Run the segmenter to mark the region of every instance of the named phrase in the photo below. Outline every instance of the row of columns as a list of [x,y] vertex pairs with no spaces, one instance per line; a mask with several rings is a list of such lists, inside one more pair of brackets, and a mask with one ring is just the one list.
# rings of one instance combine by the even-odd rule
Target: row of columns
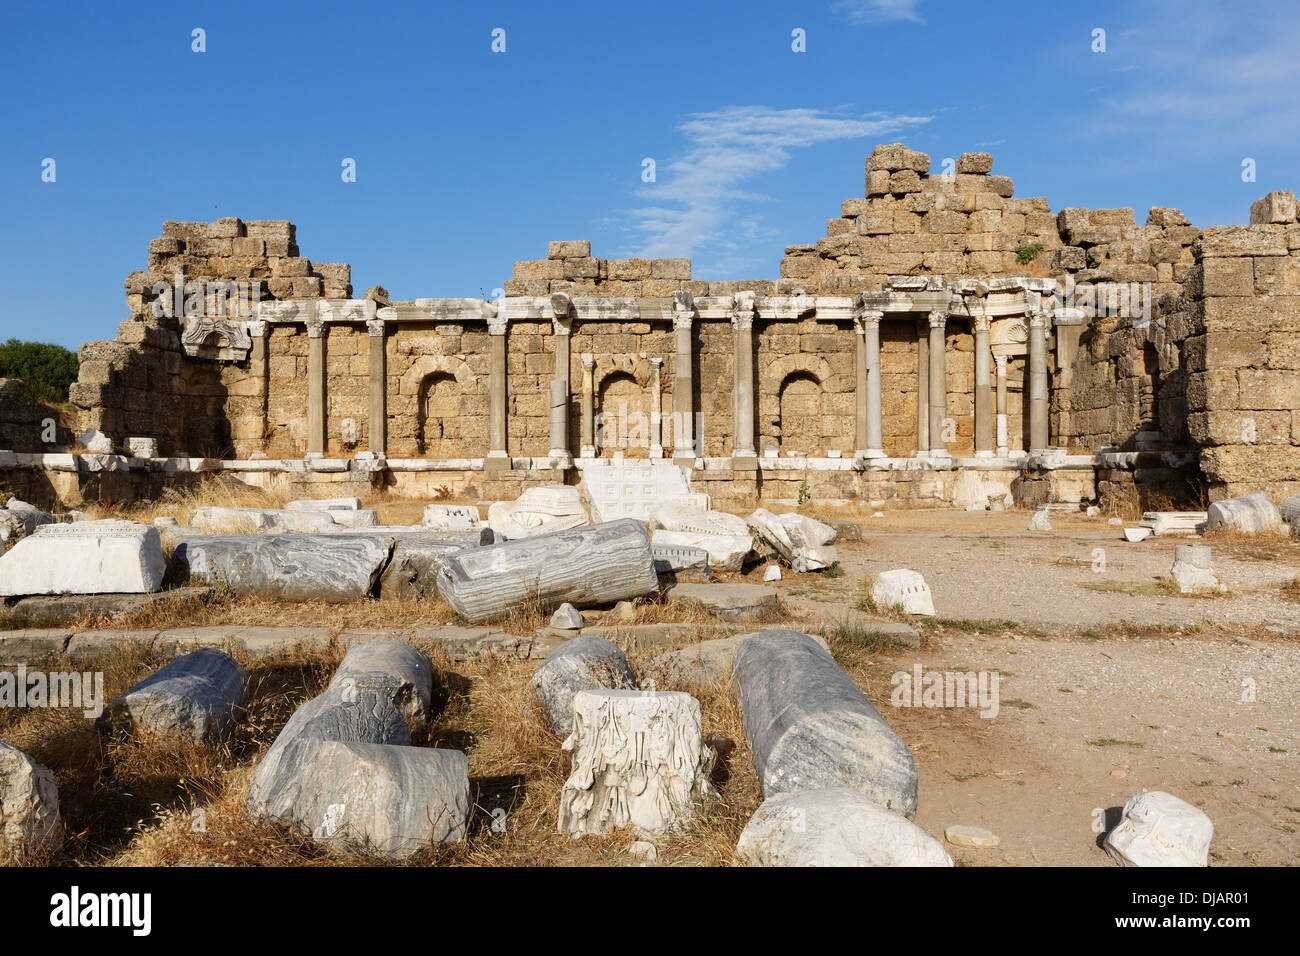
[[[946,335],[947,313],[934,310],[920,327],[917,342],[918,374],[917,430],[919,455],[935,458],[947,457],[947,402]],[[974,381],[975,457],[1008,454],[1007,417],[1006,355],[996,356],[996,382],[994,386],[989,339],[991,321],[989,315],[979,311],[971,316],[974,345]],[[884,457],[882,436],[883,392],[880,352],[880,324],[883,312],[864,310],[854,316],[857,345],[857,402],[856,441],[857,457],[870,459]],[[1030,451],[1039,451],[1049,447],[1049,410],[1046,331],[1047,315],[1036,311],[1029,320],[1029,370]]]
[[[930,312],[917,337],[918,377],[917,428],[918,456],[947,457],[946,312]],[[863,309],[854,315],[856,380],[855,446],[858,458],[883,458],[883,392],[880,328],[885,313]],[[990,318],[981,312],[971,316],[974,340],[975,448],[976,457],[1008,454],[1006,355],[992,356],[989,346]],[[735,429],[734,464],[741,468],[756,468],[753,345],[754,293],[739,293],[732,314],[734,365],[733,409]],[[676,293],[673,317],[676,345],[674,361],[674,458],[694,458],[693,303],[689,293]],[[509,467],[507,416],[507,319],[490,315],[489,448],[486,467]],[[1028,390],[1031,452],[1049,447],[1049,390],[1047,368],[1047,314],[1033,311],[1028,322]],[[326,447],[324,321],[307,319],[308,357],[307,453],[324,454]],[[369,341],[369,450],[381,455],[386,449],[386,375],[385,320],[375,319],[366,321]],[[554,319],[555,364],[554,380],[565,414],[551,417],[551,455],[567,456],[571,317]],[[593,457],[595,453],[595,358],[585,353],[581,359],[581,457]],[[662,457],[662,358],[651,358],[650,457]],[[254,355],[266,359],[265,327],[253,339]]]

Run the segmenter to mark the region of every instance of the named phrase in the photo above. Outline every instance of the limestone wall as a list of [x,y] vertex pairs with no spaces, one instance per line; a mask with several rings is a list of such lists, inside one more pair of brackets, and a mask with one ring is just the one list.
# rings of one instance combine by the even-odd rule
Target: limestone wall
[[1292,193],[1271,193],[1252,207],[1250,225],[1207,228],[1193,248],[1196,263],[1187,280],[1185,300],[1186,319],[1192,331],[1186,348],[1188,431],[1201,448],[1201,465],[1214,500],[1262,489],[1276,499],[1300,492],[1300,329],[1300,230]]
[[[594,258],[589,241],[552,241],[544,259],[516,262],[504,293],[527,307],[505,322],[508,453],[517,457],[544,459],[552,447],[547,394],[560,344],[546,299],[559,292],[584,303],[568,327],[569,450],[581,445],[583,356],[591,356],[602,453],[643,457],[654,397],[670,430],[676,395],[675,292],[703,300],[751,291],[767,302],[753,321],[755,444],[758,452],[853,455],[857,409],[856,334],[846,307],[790,309],[770,304],[780,298],[852,296],[898,286],[900,275],[942,280],[927,293],[973,282],[986,289],[1000,277],[1051,279],[1060,295],[1031,307],[1046,315],[1051,445],[1088,453],[1104,448],[1157,452],[1197,448],[1214,497],[1248,490],[1299,491],[1300,377],[1293,326],[1300,321],[1300,227],[1291,193],[1272,193],[1251,210],[1252,225],[1198,230],[1177,209],[1153,207],[1139,226],[1132,209],[1051,209],[1046,199],[1016,197],[1011,179],[994,173],[990,155],[972,152],[937,170],[923,153],[894,144],[878,146],[866,160],[864,196],[846,199],[817,242],[787,247],[776,279],[712,280],[693,278],[690,259]],[[233,343],[219,323],[195,337],[179,309],[156,311],[161,283],[244,283],[246,303],[307,299],[335,312],[322,326],[325,456],[346,458],[370,447],[372,407],[382,407],[389,458],[479,459],[489,451],[492,304],[449,305],[442,312],[414,303],[391,303],[382,288],[369,291],[368,310],[350,309],[350,268],[302,258],[291,222],[223,219],[213,223],[168,223],[149,247],[148,267],[126,279],[128,315],[114,340],[83,345],[81,378],[71,392],[84,426],[97,427],[114,438],[157,437],[164,454],[301,458],[307,451],[311,339],[301,317],[270,322],[265,339]],[[706,458],[723,459],[735,452],[735,334],[723,305],[692,319],[695,426]],[[927,335],[925,311],[884,313],[880,325],[884,453],[909,457],[917,450],[918,335]],[[974,453],[976,313],[957,310],[946,325],[947,449],[958,457]],[[1020,450],[1028,433],[1026,330],[994,321],[992,351],[1006,357],[1008,447]],[[835,472],[825,490],[888,498],[872,479]],[[371,395],[372,347],[383,349],[382,406]],[[795,477],[782,473],[751,479],[784,489]],[[402,318],[367,328],[377,305]],[[199,289],[205,316],[224,305]],[[483,478],[484,484],[523,480],[506,472]],[[1126,476],[1107,476],[1105,485],[1126,488]],[[902,497],[930,501],[929,487]],[[619,298],[607,308],[590,299]]]

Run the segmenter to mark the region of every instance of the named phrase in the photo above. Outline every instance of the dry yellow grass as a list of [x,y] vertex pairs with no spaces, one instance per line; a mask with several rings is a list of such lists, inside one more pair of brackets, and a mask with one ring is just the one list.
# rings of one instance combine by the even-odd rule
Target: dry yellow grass
[[[324,849],[274,823],[249,817],[242,807],[252,770],[297,706],[323,689],[340,657],[337,649],[292,662],[243,661],[250,671],[250,697],[232,738],[220,744],[190,745],[104,738],[79,711],[11,710],[0,712],[0,735],[55,772],[68,836],[61,852],[31,856],[27,864],[116,865],[350,865],[382,862],[356,850]],[[556,831],[556,813],[570,762],[558,739],[522,714],[523,687],[539,662],[491,659],[456,663],[434,656],[436,721],[414,744],[463,750],[469,756],[473,811],[468,839],[462,844],[434,847],[402,865],[636,865],[640,860],[626,853],[632,833],[575,841]],[[658,842],[659,865],[733,865],[735,840],[762,798],[734,700],[725,681],[700,687],[660,678],[657,689],[690,691],[701,703],[705,736],[719,755],[712,775],[713,795],[700,806],[696,821]],[[124,648],[104,663],[106,697],[116,696],[155,669],[162,662],[136,649]],[[874,687],[881,679],[874,652],[847,635],[829,635],[833,652],[859,684]],[[634,670],[644,674],[655,651],[629,651]],[[51,659],[49,668],[72,668],[67,659]]]

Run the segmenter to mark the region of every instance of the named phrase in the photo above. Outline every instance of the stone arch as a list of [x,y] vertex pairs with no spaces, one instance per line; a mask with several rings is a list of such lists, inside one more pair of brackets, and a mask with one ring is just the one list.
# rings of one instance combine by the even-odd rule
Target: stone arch
[[621,356],[598,363],[595,387],[596,443],[598,451],[611,455],[616,451],[621,451],[628,457],[647,457],[650,441],[650,406],[647,380],[637,374],[637,364],[630,356]]
[[828,396],[833,380],[833,372],[828,362],[820,356],[811,354],[792,354],[775,360],[761,370],[759,376],[759,439],[762,447],[773,446],[783,452],[798,451],[813,456],[823,456],[828,448],[841,446],[845,437],[851,442],[853,436],[836,436],[828,432],[831,411]]
[[414,399],[415,407],[416,442],[420,454],[438,458],[463,457],[471,429],[466,420],[465,397],[474,392],[478,380],[464,360],[454,357],[425,355],[416,360],[401,379],[401,391]]

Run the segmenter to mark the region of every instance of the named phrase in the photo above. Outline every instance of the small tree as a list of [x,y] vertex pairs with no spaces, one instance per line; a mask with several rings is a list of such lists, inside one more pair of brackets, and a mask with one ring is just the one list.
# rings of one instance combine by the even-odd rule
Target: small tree
[[30,395],[40,402],[59,403],[68,401],[70,385],[78,379],[79,363],[76,354],[61,346],[45,343],[27,342],[12,337],[0,345],[0,378],[20,379],[26,383]]

